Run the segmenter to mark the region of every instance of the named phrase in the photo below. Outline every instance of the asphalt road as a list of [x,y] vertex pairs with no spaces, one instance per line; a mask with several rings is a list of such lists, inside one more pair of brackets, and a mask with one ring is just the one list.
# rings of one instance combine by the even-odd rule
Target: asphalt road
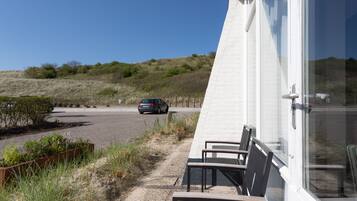
[[[56,108],[50,120],[59,120],[60,122],[75,123],[79,123],[83,125],[59,130],[34,133],[14,136],[6,139],[0,140],[0,152],[3,150],[4,146],[11,144],[18,145],[22,145],[25,141],[38,139],[43,136],[53,133],[61,134],[73,139],[81,137],[81,138],[88,139],[95,144],[96,148],[103,148],[113,143],[126,142],[143,134],[148,129],[152,128],[157,120],[163,122],[167,119],[165,114],[158,115],[156,114],[150,114],[140,115],[135,108],[111,108],[83,109],[60,108]],[[199,109],[172,108],[172,110],[176,111],[175,116],[180,117],[189,115],[194,112],[199,111]]]

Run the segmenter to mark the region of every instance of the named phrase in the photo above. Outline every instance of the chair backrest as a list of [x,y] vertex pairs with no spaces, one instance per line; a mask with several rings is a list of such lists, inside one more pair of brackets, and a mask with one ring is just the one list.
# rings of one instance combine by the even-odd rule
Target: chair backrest
[[262,197],[266,195],[265,194],[269,177],[271,165],[272,165],[273,152],[264,144],[257,140],[258,139],[253,138],[252,143],[248,157],[247,168],[244,175],[242,189],[243,194],[253,196],[258,196]]
[[245,125],[244,125],[242,134],[240,143],[239,150],[246,150],[244,151],[248,150],[250,144],[250,140],[253,130],[253,128],[249,126]]
[[351,172],[354,185],[354,191],[357,192],[357,145],[348,145],[347,148],[347,154],[348,156],[351,169]]

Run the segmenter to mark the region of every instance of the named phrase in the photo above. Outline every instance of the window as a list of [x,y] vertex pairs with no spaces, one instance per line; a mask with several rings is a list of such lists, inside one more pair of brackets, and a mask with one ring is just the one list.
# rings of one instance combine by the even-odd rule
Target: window
[[260,133],[261,139],[268,145],[283,162],[287,163],[288,140],[287,136],[288,128],[288,121],[289,101],[282,99],[282,95],[288,93],[288,80],[287,51],[287,19],[288,15],[287,4],[287,0],[263,0],[261,5],[260,24],[261,33],[260,44],[260,56],[260,82],[261,86],[260,99]]
[[333,200],[340,200],[337,198],[356,197],[356,176],[357,170],[356,165],[357,155],[355,150],[357,142],[357,0],[305,0],[305,38],[304,93],[304,104],[311,109],[304,112],[304,146],[304,183],[307,190],[319,198],[333,198]]

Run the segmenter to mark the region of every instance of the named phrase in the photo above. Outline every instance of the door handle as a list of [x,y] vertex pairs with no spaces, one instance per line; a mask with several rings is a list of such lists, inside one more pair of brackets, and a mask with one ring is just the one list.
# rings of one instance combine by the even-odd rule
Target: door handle
[[293,100],[299,98],[299,94],[293,93],[288,93],[290,94],[283,95],[282,98],[284,99],[288,99]]
[[285,99],[291,100],[291,104],[292,120],[292,126],[295,130],[296,128],[296,108],[297,110],[296,103],[296,99],[299,98],[299,94],[296,93],[296,87],[294,83],[291,88],[291,92],[288,94],[283,95],[282,98]]

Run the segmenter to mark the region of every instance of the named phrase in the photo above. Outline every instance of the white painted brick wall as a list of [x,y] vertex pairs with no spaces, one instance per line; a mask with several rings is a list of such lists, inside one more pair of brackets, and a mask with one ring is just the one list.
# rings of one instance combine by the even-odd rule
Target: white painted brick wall
[[243,2],[239,0],[229,0],[229,6],[215,60],[205,97],[196,131],[189,157],[190,159],[201,158],[201,151],[204,147],[204,140],[240,140],[240,136],[245,119],[245,111],[244,107],[245,99],[245,86],[244,82],[245,70],[244,66],[245,36],[245,22],[246,22],[244,6]]

